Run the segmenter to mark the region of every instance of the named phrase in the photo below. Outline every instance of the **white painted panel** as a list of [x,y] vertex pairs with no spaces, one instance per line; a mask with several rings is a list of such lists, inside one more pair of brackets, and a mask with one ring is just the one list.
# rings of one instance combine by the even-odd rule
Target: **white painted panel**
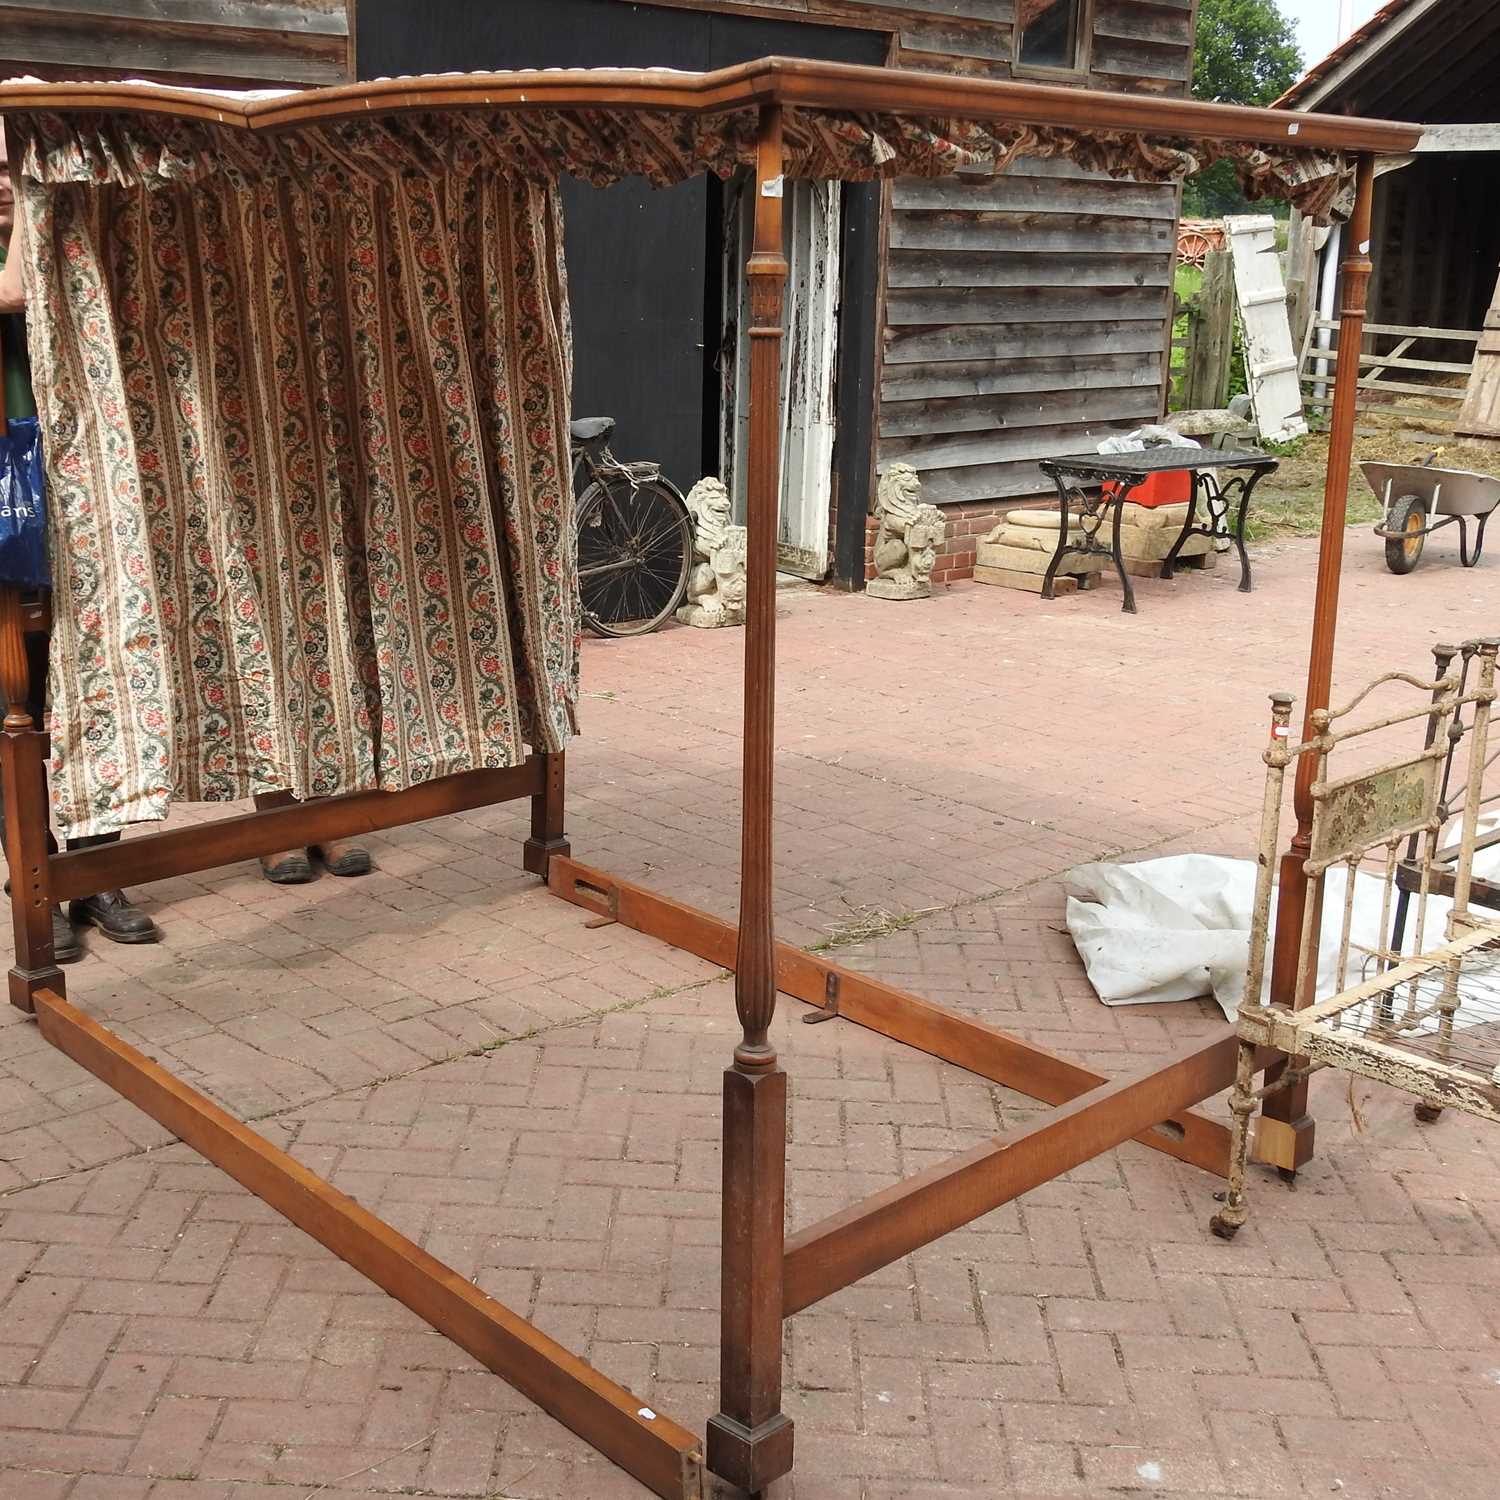
[[[784,250],[790,266],[784,297],[781,387],[783,420],[780,455],[781,487],[778,534],[778,568],[808,578],[823,579],[829,567],[828,535],[831,499],[839,288],[840,192],[837,182],[789,182],[784,203]],[[730,198],[726,228],[725,333],[723,348],[721,422],[722,472],[728,475],[737,520],[743,522],[749,422],[749,302],[744,263],[751,232],[750,196],[741,189]]]
[[1233,264],[1237,302],[1243,331],[1247,386],[1250,392],[1256,424],[1262,440],[1281,442],[1306,434],[1296,352],[1293,347],[1285,289],[1276,242],[1276,223],[1270,216],[1231,216],[1224,221]]

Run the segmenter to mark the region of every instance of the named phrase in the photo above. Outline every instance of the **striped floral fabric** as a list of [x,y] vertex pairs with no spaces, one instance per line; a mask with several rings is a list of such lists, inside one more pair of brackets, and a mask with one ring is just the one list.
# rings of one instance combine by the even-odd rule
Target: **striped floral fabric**
[[[269,132],[149,113],[21,112],[8,122],[31,224],[27,261],[34,371],[47,445],[54,573],[54,807],[62,832],[76,837],[164,816],[173,797],[215,801],[278,788],[303,796],[412,783],[563,747],[574,727],[578,637],[568,456],[569,331],[556,182],[566,172],[601,186],[633,173],[663,185],[707,171],[726,177],[755,158],[756,113],[467,108],[378,114]],[[1351,173],[1338,155],[993,123],[788,109],[783,127],[791,175],[843,179],[1004,169],[1019,155],[1067,156],[1087,168],[1144,181],[1171,181],[1220,159],[1232,159],[1251,194],[1287,197],[1323,221],[1347,200]]]
[[54,805],[61,831],[77,837],[165,816],[170,799],[220,800],[283,787],[300,796],[404,786],[449,773],[518,763],[526,746],[559,750],[571,735],[577,683],[577,620],[568,447],[569,336],[557,198],[548,184],[481,166],[375,173],[330,157],[290,174],[272,153],[256,161],[226,132],[223,153],[183,175],[143,120],[50,141],[42,182],[28,176],[32,350],[52,484]]

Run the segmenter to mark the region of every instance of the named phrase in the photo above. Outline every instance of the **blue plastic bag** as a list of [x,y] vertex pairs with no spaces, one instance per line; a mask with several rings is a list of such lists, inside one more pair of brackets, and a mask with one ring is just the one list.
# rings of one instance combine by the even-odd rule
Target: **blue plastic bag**
[[0,443],[0,583],[30,589],[51,588],[46,539],[45,498],[40,435],[37,418],[12,418],[6,423],[4,439]]

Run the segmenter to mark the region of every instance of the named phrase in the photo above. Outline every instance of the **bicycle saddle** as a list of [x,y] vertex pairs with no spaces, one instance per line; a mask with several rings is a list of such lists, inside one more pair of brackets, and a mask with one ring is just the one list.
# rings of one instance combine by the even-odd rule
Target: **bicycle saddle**
[[593,417],[574,420],[570,424],[570,435],[575,442],[588,443],[607,440],[617,425],[613,417]]

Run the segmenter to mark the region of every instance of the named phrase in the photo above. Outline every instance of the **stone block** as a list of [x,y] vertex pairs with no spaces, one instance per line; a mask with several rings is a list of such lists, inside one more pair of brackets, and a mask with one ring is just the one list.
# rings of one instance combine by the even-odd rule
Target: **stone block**
[[[997,542],[982,542],[978,550],[975,566],[999,567],[1016,571],[1044,574],[1049,566],[1053,553],[1052,549],[1041,550],[1007,546]],[[1074,555],[1065,558],[1060,572],[1079,574],[1094,572],[1103,567],[1107,559],[1095,556],[1085,558]]]
[[[1045,570],[1038,572],[976,564],[974,571],[974,580],[979,583],[1021,590],[1040,594],[1045,580]],[[1054,581],[1054,595],[1059,596],[1099,586],[1099,575],[1096,571],[1079,576],[1059,574]]]

